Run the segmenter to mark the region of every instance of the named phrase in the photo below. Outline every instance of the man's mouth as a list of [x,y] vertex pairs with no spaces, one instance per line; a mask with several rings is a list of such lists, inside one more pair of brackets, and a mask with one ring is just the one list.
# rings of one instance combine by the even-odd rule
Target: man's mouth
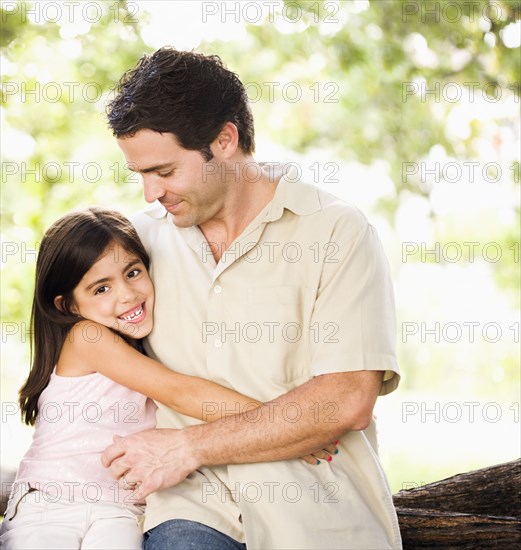
[[126,312],[118,317],[120,319],[127,322],[136,322],[140,320],[144,317],[145,311],[145,304],[143,303],[138,306]]
[[167,204],[163,204],[164,207],[170,212],[172,212],[177,209],[178,206],[183,202],[185,201],[181,200],[174,203]]

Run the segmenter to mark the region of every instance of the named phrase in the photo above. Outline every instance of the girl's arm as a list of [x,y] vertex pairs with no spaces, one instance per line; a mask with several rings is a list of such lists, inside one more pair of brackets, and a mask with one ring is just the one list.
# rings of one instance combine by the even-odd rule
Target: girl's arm
[[[80,321],[71,330],[62,350],[59,361],[66,365],[71,363],[85,374],[98,372],[118,383],[162,403],[182,414],[209,422],[219,420],[227,416],[241,413],[260,406],[261,402],[213,382],[197,377],[181,374],[171,370],[162,364],[142,354],[130,345],[119,335],[103,325],[90,321]],[[312,465],[317,463],[317,459],[331,460],[331,455],[336,452],[337,441],[301,459]],[[93,329],[97,330],[96,338],[87,339],[83,335],[88,333],[93,335]]]
[[[221,419],[228,415],[236,414],[261,406],[261,402],[213,382],[197,377],[181,374],[173,371],[162,364],[144,355],[130,345],[119,335],[108,328],[92,321],[81,321],[74,326],[65,342],[61,358],[66,363],[72,361],[86,372],[98,372],[120,384],[160,402],[178,412],[207,422]],[[88,328],[90,334],[97,330],[96,339],[87,339],[82,336]]]

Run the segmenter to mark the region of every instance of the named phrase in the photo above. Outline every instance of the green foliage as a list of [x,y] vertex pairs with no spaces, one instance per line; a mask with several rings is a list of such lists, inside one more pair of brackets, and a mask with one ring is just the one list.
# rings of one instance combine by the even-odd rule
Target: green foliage
[[[503,39],[504,30],[520,18],[521,2],[476,0],[472,2],[449,3],[393,1],[349,2],[287,1],[285,11],[276,10],[274,21],[246,25],[246,36],[241,42],[218,40],[201,43],[198,49],[207,53],[218,53],[248,86],[259,138],[302,154],[324,149],[333,161],[355,161],[369,166],[382,161],[393,181],[396,192],[379,200],[379,212],[393,225],[401,207],[411,196],[422,197],[430,206],[435,236],[443,242],[492,238],[507,250],[520,241],[512,225],[504,226],[492,215],[479,228],[474,219],[445,218],[434,211],[432,200],[437,184],[416,176],[404,177],[404,163],[422,163],[437,148],[457,163],[470,159],[500,162],[513,170],[505,170],[506,183],[500,182],[514,196],[519,187],[519,162],[514,152],[501,153],[502,131],[516,132],[519,112],[492,114],[485,120],[477,102],[465,136],[449,131],[447,123],[464,104],[447,99],[457,86],[465,95],[470,93],[469,83],[475,83],[475,91],[487,111],[496,105],[496,94],[519,101],[520,62],[518,48],[507,47]],[[104,10],[98,22],[77,26],[20,17],[20,12],[0,11],[2,19],[1,56],[9,65],[2,75],[2,106],[4,141],[17,137],[17,151],[8,146],[2,170],[2,239],[19,247],[35,248],[45,228],[62,213],[77,206],[94,203],[114,206],[129,214],[143,206],[138,178],[129,174],[105,122],[103,112],[110,91],[123,72],[134,65],[143,53],[154,49],[143,40],[143,30],[151,22],[144,3],[138,18],[124,1],[115,12],[115,2],[97,2]],[[35,256],[12,255],[7,258],[3,269],[2,319],[17,322],[28,320]],[[518,304],[519,269],[513,257],[492,266],[496,284],[509,291],[509,301]],[[416,348],[401,351],[405,364],[414,364]],[[491,146],[486,159],[478,145],[484,141]],[[52,82],[57,83],[62,95],[54,102]],[[422,85],[431,93],[421,94]]]
[[[501,35],[520,16],[521,2],[479,0],[474,2],[451,2],[449,9],[441,2],[286,2],[286,12],[276,11],[274,23],[247,24],[247,37],[239,46],[233,40],[202,43],[199,50],[220,55],[248,86],[259,137],[303,154],[320,149],[327,151],[332,160],[386,163],[397,192],[380,200],[380,211],[392,224],[398,208],[411,193],[430,200],[434,185],[416,176],[404,177],[404,163],[422,163],[435,147],[441,147],[448,157],[459,161],[477,157],[476,139],[513,124],[517,113],[485,123],[476,113],[465,138],[447,133],[447,120],[460,103],[445,100],[446,86],[458,86],[468,95],[470,83],[476,83],[476,95],[501,93],[519,101],[519,48],[507,48]],[[14,157],[6,156],[2,172],[2,225],[4,241],[37,243],[45,227],[66,210],[90,203],[115,204],[129,212],[143,206],[137,179],[129,174],[104,122],[103,107],[117,79],[145,52],[153,50],[142,39],[143,28],[150,22],[145,10],[136,19],[126,2],[102,3],[103,13],[98,22],[80,27],[46,21],[35,22],[17,12],[0,11],[3,23],[1,54],[11,64],[2,75],[2,110],[5,129],[24,136]],[[32,273],[32,261],[12,263],[3,271],[3,315],[11,320],[27,319]],[[436,226],[439,239],[464,242],[475,229],[450,220]],[[500,285],[515,291],[518,279],[516,262],[498,264],[495,276]],[[516,231],[495,227],[493,238],[507,247],[516,245]],[[509,180],[514,187],[519,184],[519,159],[507,158],[512,167]],[[55,101],[53,83],[58,83],[62,95]],[[424,96],[419,92],[422,81],[431,93]],[[486,237],[488,226],[483,225],[480,240]]]
[[[281,131],[269,136],[289,148],[302,152],[311,147],[331,146],[340,158],[353,159],[369,164],[376,159],[385,159],[392,165],[392,174],[398,190],[405,188],[420,194],[429,194],[415,184],[401,181],[403,161],[416,161],[427,155],[434,144],[441,144],[449,154],[461,159],[475,156],[471,138],[479,134],[479,125],[474,126],[474,135],[464,142],[448,138],[445,131],[446,117],[455,105],[442,101],[444,91],[450,99],[448,85],[457,84],[468,94],[472,86],[463,83],[475,83],[476,94],[480,94],[485,85],[492,84],[484,91],[495,97],[494,86],[502,88],[499,93],[519,96],[520,67],[518,50],[506,48],[501,39],[503,29],[518,18],[521,4],[517,2],[493,2],[502,9],[487,11],[487,0],[462,4],[461,11],[442,11],[443,2],[412,2],[372,1],[368,10],[355,11],[356,2],[341,2],[338,11],[331,9],[333,2],[286,2],[294,9],[298,3],[308,16],[301,19],[307,27],[304,31],[281,34],[276,25],[249,26],[251,41],[239,50],[232,44],[211,45],[231,64],[239,69],[242,78],[248,82],[298,82],[307,90],[318,81],[323,83],[322,94],[308,93],[308,101],[303,100],[286,110]],[[426,102],[417,90],[421,79],[426,82],[426,89],[439,91]],[[261,122],[274,106],[267,102],[258,108]],[[244,64],[244,58],[255,58],[255,63]],[[490,15],[490,24],[482,17],[483,13]],[[428,15],[435,7],[439,15]],[[288,10],[287,18],[296,17]],[[298,119],[298,125],[292,124],[291,119]]]
[[[20,252],[7,256],[3,275],[2,316],[10,321],[27,321],[29,313],[34,255],[22,252],[36,248],[43,232],[48,225],[67,210],[90,203],[117,204],[131,211],[140,207],[140,190],[137,184],[126,189],[121,185],[129,177],[113,145],[103,117],[103,101],[125,69],[133,65],[146,49],[142,41],[136,23],[114,24],[115,16],[106,3],[101,3],[105,10],[101,19],[86,32],[65,40],[60,34],[65,27],[51,22],[33,23],[19,11],[1,13],[7,30],[2,36],[2,56],[15,66],[2,76],[2,106],[5,111],[3,130],[10,136],[9,129],[21,132],[33,139],[22,141],[14,159],[4,159],[2,170],[2,235],[9,252],[15,248]],[[121,2],[121,20],[126,16],[125,3]],[[34,149],[32,154],[26,155],[25,147]],[[78,54],[70,55],[69,48],[78,50]]]
[[[245,25],[245,36],[238,40],[208,40],[197,47],[202,53],[218,53],[247,86],[256,122],[257,140],[311,157],[322,151],[331,162],[360,163],[369,169],[379,164],[395,183],[393,191],[380,198],[375,208],[394,233],[390,241],[412,240],[400,232],[404,210],[411,201],[428,211],[423,221],[429,230],[413,238],[461,245],[467,241],[494,242],[504,251],[500,262],[492,263],[479,258],[474,264],[466,254],[457,266],[413,255],[407,266],[397,253],[390,260],[396,272],[399,320],[447,324],[457,312],[459,320],[473,321],[482,303],[507,317],[519,303],[519,153],[507,145],[519,138],[520,49],[506,46],[503,35],[520,16],[521,2],[504,0],[442,1],[286,1],[284,10],[275,9],[274,19]],[[71,208],[94,203],[115,207],[128,215],[144,206],[138,178],[128,172],[104,120],[104,106],[117,79],[145,53],[155,50],[144,39],[151,18],[143,1],[135,18],[135,2],[95,2],[103,11],[96,23],[36,21],[0,6],[2,74],[2,259],[1,322],[23,328],[3,346],[2,389],[12,401],[27,370],[28,342],[25,334],[32,296],[35,253],[45,227]],[[473,343],[421,342],[417,336],[399,344],[399,360],[404,376],[399,400],[407,399],[407,392],[427,388],[441,394],[449,388],[465,396],[503,397],[514,401],[519,383],[519,322],[515,344],[508,326],[499,344],[478,341],[487,311]],[[395,491],[406,482],[423,483],[488,463],[491,449],[455,461],[453,457],[440,464],[411,452],[416,444],[413,438],[410,448],[384,457]],[[435,176],[423,177],[420,171],[409,175],[405,170],[441,153],[446,162],[495,162],[504,169],[501,181],[488,180],[466,190],[464,197],[447,215],[440,206],[455,203],[458,186],[447,190]],[[488,186],[490,197],[505,196],[500,208],[478,209],[474,196]],[[468,297],[476,275],[481,277],[472,306]],[[368,177],[355,185],[370,187],[374,182]],[[160,28],[169,28],[172,21],[165,17]],[[472,88],[478,101],[467,101]],[[451,100],[459,89],[464,99]],[[280,158],[258,158],[266,162]],[[415,214],[409,207],[406,218]]]

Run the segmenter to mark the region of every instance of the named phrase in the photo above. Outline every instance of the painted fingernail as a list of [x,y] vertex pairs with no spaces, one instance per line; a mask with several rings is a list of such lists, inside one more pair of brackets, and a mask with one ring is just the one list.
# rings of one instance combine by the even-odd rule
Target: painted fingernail
[[336,440],[334,443],[334,445],[338,445],[339,441],[340,440]]
[[336,449],[334,452],[335,455],[339,453],[339,449]]
[[319,465],[321,463],[320,460],[317,459],[316,464],[317,465]]
[[327,459],[328,462],[331,462],[332,460],[332,456],[329,456]]

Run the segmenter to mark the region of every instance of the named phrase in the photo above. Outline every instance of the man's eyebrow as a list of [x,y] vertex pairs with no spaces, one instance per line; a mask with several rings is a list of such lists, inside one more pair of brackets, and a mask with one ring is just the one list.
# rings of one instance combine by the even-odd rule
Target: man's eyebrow
[[128,164],[128,169],[131,171],[141,173],[141,174],[148,173],[166,168],[175,165],[175,162],[167,162],[169,163],[164,163],[140,170],[137,170],[135,164],[131,163]]

